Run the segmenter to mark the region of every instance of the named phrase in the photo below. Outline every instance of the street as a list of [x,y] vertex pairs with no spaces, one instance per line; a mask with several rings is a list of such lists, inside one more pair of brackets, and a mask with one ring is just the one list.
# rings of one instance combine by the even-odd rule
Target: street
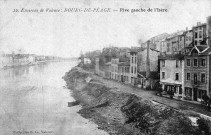
[[184,111],[192,111],[206,115],[211,116],[211,112],[208,112],[206,107],[201,105],[202,104],[188,103],[190,102],[181,101],[164,97],[157,96],[155,91],[151,91],[139,88],[133,87],[129,85],[128,85],[112,80],[105,79],[96,75],[93,75],[92,77],[102,82],[107,86],[111,88],[115,88],[116,89],[111,89],[115,92],[121,92],[132,93],[143,98],[144,99],[148,99],[164,104],[174,108],[177,109]]

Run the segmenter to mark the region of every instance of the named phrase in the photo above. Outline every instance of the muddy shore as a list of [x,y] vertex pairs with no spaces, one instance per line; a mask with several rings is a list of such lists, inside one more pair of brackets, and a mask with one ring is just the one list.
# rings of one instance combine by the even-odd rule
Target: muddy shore
[[[211,133],[209,128],[210,124],[206,120],[201,118],[196,114],[186,114],[172,109],[164,105],[158,104],[148,100],[142,98],[132,94],[115,92],[108,87],[104,85],[104,83],[97,80],[92,79],[93,74],[90,73],[78,67],[75,67],[65,74],[63,78],[66,82],[67,87],[71,90],[72,95],[76,101],[80,102],[82,109],[78,113],[82,116],[96,123],[100,129],[107,131],[109,134],[114,135],[163,135],[167,134],[171,135],[186,135],[193,134],[191,135],[207,134]],[[197,121],[190,120],[190,117],[196,119]]]

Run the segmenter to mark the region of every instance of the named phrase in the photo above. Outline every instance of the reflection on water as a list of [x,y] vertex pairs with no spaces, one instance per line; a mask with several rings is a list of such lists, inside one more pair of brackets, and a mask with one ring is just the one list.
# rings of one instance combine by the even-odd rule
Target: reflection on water
[[0,78],[2,79],[9,78],[13,78],[25,76],[31,74],[38,72],[40,72],[38,73],[44,72],[45,69],[48,68],[49,63],[41,63],[41,64],[33,66],[29,66],[17,67],[4,70],[0,71],[1,75],[0,73]]
[[99,135],[106,134],[104,131],[98,130],[96,125],[83,118],[77,113],[81,106],[68,107],[68,102],[71,102],[75,100],[70,96],[69,90],[65,89],[65,83],[62,77],[71,67],[75,66],[77,62],[61,62],[59,63],[43,63],[38,65],[26,67],[13,68],[5,70],[0,70],[0,135],[13,135],[19,131],[24,131],[28,132],[31,131],[33,135],[35,131],[40,132],[43,130],[45,131],[49,131],[51,135],[66,135],[70,134],[79,135],[88,135],[92,134]]

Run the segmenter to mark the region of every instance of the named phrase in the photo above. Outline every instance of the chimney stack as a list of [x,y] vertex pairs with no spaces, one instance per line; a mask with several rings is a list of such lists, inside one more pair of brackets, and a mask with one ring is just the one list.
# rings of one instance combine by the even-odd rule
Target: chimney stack
[[146,64],[146,77],[148,78],[150,74],[150,61],[149,52],[150,46],[150,42],[148,39],[147,44],[147,51]]
[[199,26],[201,23],[202,22],[197,22],[197,26]]
[[206,24],[207,26],[206,32],[207,38],[207,44],[210,48],[211,46],[211,16],[209,16],[208,15]]
[[188,27],[186,27],[186,31],[188,31]]

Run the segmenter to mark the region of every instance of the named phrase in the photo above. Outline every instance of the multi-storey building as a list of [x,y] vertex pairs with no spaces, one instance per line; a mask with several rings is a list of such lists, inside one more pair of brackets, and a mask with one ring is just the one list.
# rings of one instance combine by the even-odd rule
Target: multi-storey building
[[184,32],[180,32],[179,34],[178,32],[178,51],[181,52],[184,50],[185,44],[185,33]]
[[[149,39],[150,43],[150,49],[157,50],[157,51],[161,51],[161,44],[162,40],[166,38],[167,36],[168,38],[168,34],[167,33],[163,33],[161,34],[160,34]],[[142,43],[141,47],[143,48],[147,48],[147,42],[143,43]]]
[[200,101],[202,97],[203,94],[207,94],[211,97],[210,93],[211,85],[211,80],[210,73],[211,67],[210,56],[211,52],[210,43],[211,33],[210,35],[211,23],[211,17],[207,17],[207,23],[197,23],[197,26],[193,27],[193,41],[194,47],[192,47],[191,51],[185,57],[185,62],[184,71],[185,81],[184,85],[185,95],[186,99],[194,100],[196,101]]
[[195,46],[185,58],[184,75],[184,85],[185,95],[186,99],[188,99],[196,101],[200,101],[202,97],[203,94],[206,94],[211,96],[210,93],[211,95],[210,89],[211,91],[211,71],[211,49],[207,46]]
[[206,38],[207,32],[206,34],[207,28],[207,24],[205,23],[197,22],[197,25],[193,27],[193,33],[194,41],[194,45],[204,45],[208,44],[206,43],[207,37]]
[[160,53],[164,53],[167,52],[167,42],[166,38],[165,38],[161,40]]
[[162,84],[162,88],[163,90],[168,92],[170,91],[174,91],[174,95],[180,98],[182,98],[184,93],[182,88],[183,84],[184,80],[183,82],[184,65],[184,61],[185,60],[181,59],[175,55],[167,55],[165,56],[159,56],[160,62],[160,84]]
[[130,76],[129,81],[132,85],[136,85],[137,83],[137,73],[138,75],[137,70],[137,56],[138,50],[136,49],[131,49],[130,52]]
[[193,30],[192,29],[190,30],[189,31],[187,27],[186,30],[184,33],[185,39],[184,44],[184,48],[183,53],[185,54],[189,53],[193,46]]
[[183,32],[184,31],[179,31],[177,32],[172,34],[162,40],[161,41],[161,47],[160,51],[161,53],[170,54],[176,54],[181,52],[184,47],[184,37],[185,39]]
[[193,43],[194,47],[192,47],[191,51],[185,57],[185,68],[184,66],[185,81],[184,86],[186,99],[194,100],[196,101],[200,101],[202,97],[203,94],[208,94],[211,98],[210,91],[210,87],[211,89],[210,82],[211,84],[210,77],[210,69],[211,71],[210,62],[210,53],[211,55],[210,41],[211,33],[210,35],[211,23],[211,17],[207,17],[207,23],[202,24],[198,22],[197,24],[198,25],[193,27]]
[[124,57],[129,58],[130,56],[129,51],[130,53],[130,48],[126,47],[120,47],[119,50],[119,57],[123,57],[124,59]]
[[119,80],[120,82],[129,83],[130,71],[130,61],[126,61],[124,62],[120,62],[119,65],[119,70],[118,68],[119,74]]
[[112,58],[111,61],[111,79],[118,80],[118,70],[119,58]]

